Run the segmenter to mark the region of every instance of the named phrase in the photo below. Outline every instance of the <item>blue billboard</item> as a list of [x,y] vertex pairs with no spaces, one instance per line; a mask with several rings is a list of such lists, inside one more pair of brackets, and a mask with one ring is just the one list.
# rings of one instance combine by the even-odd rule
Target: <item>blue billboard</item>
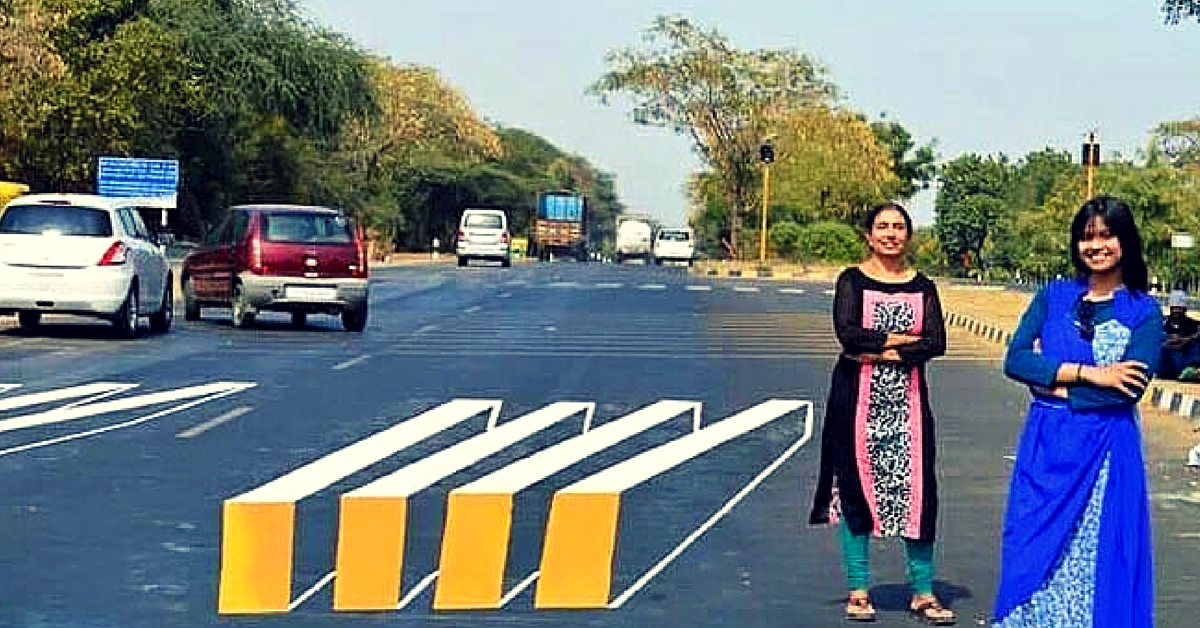
[[538,211],[539,218],[555,221],[574,222],[582,222],[584,215],[584,200],[581,195],[562,193],[544,193],[539,196]]
[[98,193],[102,196],[140,199],[140,205],[174,208],[175,204],[179,178],[179,161],[173,160],[109,157],[100,157],[98,161],[97,178]]

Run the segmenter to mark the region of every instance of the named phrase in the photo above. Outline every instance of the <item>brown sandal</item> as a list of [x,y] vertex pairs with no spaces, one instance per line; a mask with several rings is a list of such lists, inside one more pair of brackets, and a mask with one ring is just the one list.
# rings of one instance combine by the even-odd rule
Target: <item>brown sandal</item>
[[944,607],[937,598],[931,595],[915,596],[910,606],[910,611],[916,618],[929,625],[941,626],[954,625],[958,622],[954,612]]
[[867,594],[863,593],[851,593],[848,599],[845,612],[845,618],[850,621],[871,622],[875,621],[876,617],[876,612]]

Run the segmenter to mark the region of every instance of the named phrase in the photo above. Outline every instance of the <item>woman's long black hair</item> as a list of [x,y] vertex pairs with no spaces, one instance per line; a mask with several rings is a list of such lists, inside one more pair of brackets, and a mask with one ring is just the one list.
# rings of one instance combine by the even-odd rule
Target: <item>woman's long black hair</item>
[[1089,275],[1090,271],[1083,260],[1079,250],[1079,243],[1083,239],[1089,223],[1094,218],[1101,218],[1109,231],[1116,236],[1121,245],[1122,253],[1120,264],[1124,286],[1134,291],[1144,293],[1148,291],[1148,271],[1143,255],[1142,242],[1132,210],[1124,201],[1112,196],[1099,196],[1088,201],[1082,206],[1073,219],[1071,227],[1071,258],[1074,268],[1083,276]]

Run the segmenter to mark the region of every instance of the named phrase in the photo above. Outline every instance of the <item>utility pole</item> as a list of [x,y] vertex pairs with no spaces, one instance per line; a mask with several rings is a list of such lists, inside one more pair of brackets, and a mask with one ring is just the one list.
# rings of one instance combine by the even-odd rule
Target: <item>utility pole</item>
[[760,266],[765,266],[767,250],[767,236],[771,164],[774,160],[774,149],[769,139],[760,146],[760,159],[764,166],[763,179],[763,194],[760,239]]
[[1091,200],[1094,196],[1094,169],[1100,165],[1100,146],[1096,139],[1096,134],[1094,131],[1089,133],[1087,142],[1083,144],[1082,153],[1082,159],[1086,175],[1086,193],[1085,200]]

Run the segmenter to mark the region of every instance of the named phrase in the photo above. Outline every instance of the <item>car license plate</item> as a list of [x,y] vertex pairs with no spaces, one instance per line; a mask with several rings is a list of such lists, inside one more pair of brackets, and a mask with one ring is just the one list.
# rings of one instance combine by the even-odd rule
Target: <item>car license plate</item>
[[290,300],[313,301],[334,301],[337,297],[337,288],[289,286],[285,288],[285,297]]

